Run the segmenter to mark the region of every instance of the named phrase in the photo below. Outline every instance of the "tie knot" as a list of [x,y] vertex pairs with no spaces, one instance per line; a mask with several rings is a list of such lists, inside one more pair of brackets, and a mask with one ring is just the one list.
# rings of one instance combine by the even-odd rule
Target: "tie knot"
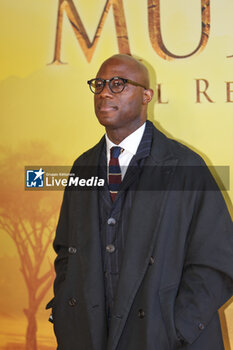
[[118,146],[115,146],[110,149],[111,154],[111,158],[118,158],[121,152],[123,152],[124,149]]

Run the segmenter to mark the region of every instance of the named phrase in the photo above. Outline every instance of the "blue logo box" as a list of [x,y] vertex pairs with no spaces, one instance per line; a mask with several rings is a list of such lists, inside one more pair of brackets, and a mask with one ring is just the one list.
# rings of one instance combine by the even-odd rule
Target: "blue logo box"
[[39,170],[26,170],[26,187],[31,188],[39,188],[44,187],[44,172],[41,167]]

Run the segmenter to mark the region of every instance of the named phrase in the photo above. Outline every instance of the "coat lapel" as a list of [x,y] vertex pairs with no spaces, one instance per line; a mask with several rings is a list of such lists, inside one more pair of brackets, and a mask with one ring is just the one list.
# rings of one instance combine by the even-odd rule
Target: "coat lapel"
[[107,349],[112,350],[116,349],[118,343],[135,296],[147,269],[155,245],[159,236],[159,227],[168,192],[163,185],[166,184],[166,188],[171,183],[177,159],[174,158],[167,149],[164,137],[159,131],[155,130],[154,133],[151,154],[146,160],[139,180],[138,189],[135,193],[134,202],[129,220],[129,226],[120,275],[112,317]]
[[[86,299],[87,310],[90,327],[91,336],[93,341],[93,349],[98,350],[102,350],[106,345],[106,341],[107,337],[106,332],[106,321],[104,293],[104,285],[102,261],[99,227],[98,194],[98,190],[94,189],[85,191],[73,191],[73,207],[76,208],[73,220],[73,230],[76,234],[78,243],[78,249],[82,267],[83,275],[83,285],[84,295]],[[98,145],[83,159],[82,159],[76,169],[83,169],[86,175],[90,172],[90,176],[98,176],[98,161],[103,144],[103,138]]]

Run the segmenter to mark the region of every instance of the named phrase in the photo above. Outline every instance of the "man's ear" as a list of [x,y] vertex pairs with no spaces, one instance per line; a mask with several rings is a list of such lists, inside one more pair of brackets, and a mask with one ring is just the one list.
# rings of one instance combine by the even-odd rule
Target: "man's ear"
[[151,89],[145,89],[143,92],[143,104],[145,104],[145,105],[149,103],[152,99],[154,94],[154,91]]

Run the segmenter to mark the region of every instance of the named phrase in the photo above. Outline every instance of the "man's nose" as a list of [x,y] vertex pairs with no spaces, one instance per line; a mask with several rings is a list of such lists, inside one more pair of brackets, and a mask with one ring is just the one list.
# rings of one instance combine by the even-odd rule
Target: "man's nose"
[[113,98],[113,94],[111,90],[110,89],[108,82],[107,81],[103,89],[99,95],[99,97],[104,98]]

